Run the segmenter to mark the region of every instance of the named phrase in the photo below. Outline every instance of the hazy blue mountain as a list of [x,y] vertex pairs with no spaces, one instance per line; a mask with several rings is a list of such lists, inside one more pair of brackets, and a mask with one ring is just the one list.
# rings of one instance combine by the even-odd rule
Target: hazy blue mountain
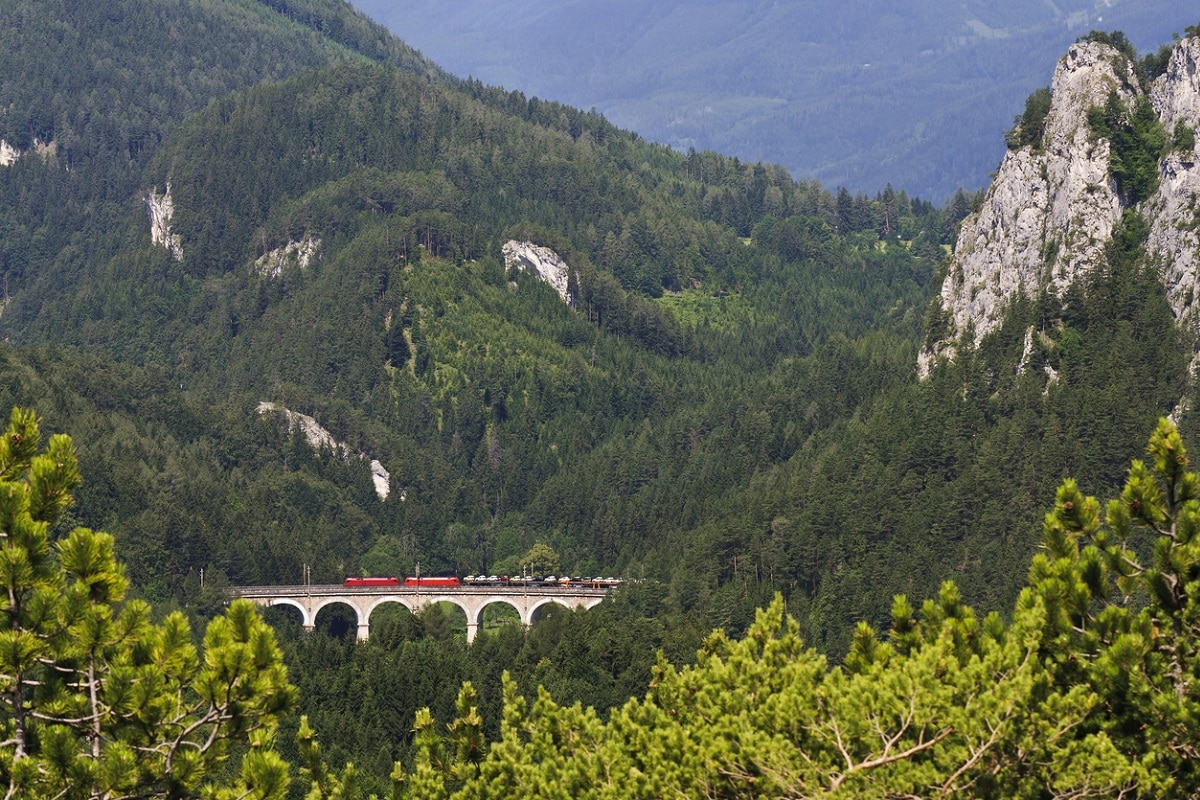
[[711,149],[743,158],[783,164],[797,177],[874,193],[888,183],[939,202],[958,188],[983,188],[1002,155],[1003,137],[1029,91],[1049,83],[1054,64],[1070,42],[1092,29],[1123,30],[1140,49],[1156,48],[1196,20],[1196,9],[1176,0],[1015,0],[1007,3],[937,0],[728,0],[576,0],[554,3],[512,0],[352,0],[355,5],[451,72],[536,96],[598,110],[616,124],[679,148]]

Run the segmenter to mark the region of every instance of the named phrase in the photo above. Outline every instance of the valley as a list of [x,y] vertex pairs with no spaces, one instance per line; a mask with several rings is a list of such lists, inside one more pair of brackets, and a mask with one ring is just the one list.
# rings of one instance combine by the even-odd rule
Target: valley
[[[937,791],[969,794],[987,764],[1005,797],[1039,792],[1042,762],[1059,765],[1066,792],[1092,772],[1109,788],[1188,786],[1189,682],[1165,693],[1171,675],[1156,613],[1190,636],[1190,532],[1194,481],[1166,454],[1200,440],[1194,407],[1194,327],[1196,32],[1149,54],[1108,33],[1069,46],[1046,94],[1010,108],[1007,152],[991,188],[936,202],[898,184],[855,193],[765,162],[653,143],[593,112],[449,74],[346,4],[314,0],[182,3],[106,0],[75,16],[67,3],[8,0],[0,7],[0,153],[0,407],[33,409],[43,431],[70,435],[82,477],[70,507],[44,519],[46,543],[105,530],[129,588],[92,601],[142,610],[179,643],[232,614],[256,645],[278,709],[272,751],[294,767],[306,762],[314,733],[334,774],[355,763],[360,794],[389,794],[397,761],[414,796],[488,796],[485,750],[529,783],[539,759],[572,773],[579,794],[602,786],[578,750],[531,747],[539,725],[559,725],[625,769],[611,796],[653,796],[674,785],[698,796],[726,780],[733,796],[759,794],[744,777],[770,766],[779,797],[808,785],[855,796],[877,773],[909,793],[931,789],[868,742],[850,754],[820,722],[892,725],[909,699],[928,716],[893,730],[902,751],[937,758]],[[549,611],[538,625],[486,624],[470,644],[455,610],[380,610],[363,645],[345,611],[315,614],[316,636],[287,609],[267,610],[268,630],[227,602],[230,586],[324,584],[389,576],[517,575],[534,559],[554,566],[541,574],[618,576],[627,582],[591,612]],[[1161,506],[1150,484],[1168,486],[1159,517],[1088,517],[1084,493]],[[607,725],[671,733],[638,758]],[[721,761],[739,731],[763,731],[751,763]],[[1109,680],[1114,658],[1145,659],[1144,684]],[[791,716],[745,700],[747,687],[769,687]],[[472,757],[434,759],[443,734]],[[1178,696],[1183,706],[1161,707],[1120,692]],[[1128,730],[1161,731],[1145,758]],[[32,467],[12,468],[5,485],[27,485]],[[1157,456],[1131,473],[1153,431]],[[68,596],[48,576],[37,597]],[[782,740],[821,769],[771,748]],[[286,662],[294,698],[274,668]]]

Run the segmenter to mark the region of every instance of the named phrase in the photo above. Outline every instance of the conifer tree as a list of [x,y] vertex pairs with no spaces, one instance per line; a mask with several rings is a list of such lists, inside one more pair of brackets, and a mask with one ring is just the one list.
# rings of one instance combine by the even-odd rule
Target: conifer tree
[[531,709],[506,676],[502,734],[485,755],[468,733],[480,726],[467,689],[460,698],[460,720],[450,726],[456,749],[433,733],[428,711],[418,715],[418,769],[407,787],[413,797],[475,798],[528,797],[616,798],[657,797],[788,798],[1004,797],[1015,798],[1195,797],[1200,788],[1200,523],[1200,483],[1174,424],[1164,418],[1151,436],[1147,461],[1133,460],[1122,495],[1104,507],[1067,480],[1045,520],[1045,552],[1038,555],[1009,622],[994,612],[980,620],[951,582],[917,611],[903,596],[895,599],[891,634],[884,642],[863,622],[842,665],[834,666],[801,642],[798,623],[786,616],[781,598],[761,612],[742,640],[732,641],[719,631],[707,639],[694,666],[677,669],[661,657],[649,692],[600,720],[594,710],[556,704],[543,688]]
[[195,646],[186,618],[177,611],[156,624],[145,602],[125,599],[127,580],[110,535],[80,527],[57,539],[55,525],[69,505],[80,478],[70,437],[55,434],[41,453],[39,423],[32,410],[14,409],[0,444],[0,790],[5,798],[149,798],[153,797],[282,798],[288,787],[288,768],[272,747],[278,716],[297,700],[272,632],[247,601],[238,601],[208,625],[201,650]]

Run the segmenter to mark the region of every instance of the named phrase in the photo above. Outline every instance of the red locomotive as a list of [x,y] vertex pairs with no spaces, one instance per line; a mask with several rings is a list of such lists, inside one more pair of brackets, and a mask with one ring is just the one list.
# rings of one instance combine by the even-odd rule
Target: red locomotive
[[435,588],[457,587],[461,585],[460,579],[454,576],[448,577],[407,577],[402,581],[397,577],[347,577],[344,581],[344,587],[398,587],[402,585],[406,587]]
[[398,577],[347,577],[344,581],[344,586],[349,587],[398,587],[400,582]]
[[435,588],[456,587],[460,585],[460,579],[454,575],[450,577],[406,577],[404,581],[404,586],[409,587],[430,587]]

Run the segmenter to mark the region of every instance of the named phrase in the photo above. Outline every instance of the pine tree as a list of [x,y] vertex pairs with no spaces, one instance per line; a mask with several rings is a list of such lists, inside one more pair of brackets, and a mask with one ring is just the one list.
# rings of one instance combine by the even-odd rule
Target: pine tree
[[80,478],[70,437],[55,434],[41,453],[39,423],[32,410],[14,409],[0,445],[0,733],[0,784],[7,798],[136,798],[188,796],[282,798],[288,787],[288,767],[272,748],[278,716],[297,700],[272,632],[248,602],[238,601],[207,626],[202,651],[196,649],[184,614],[175,611],[156,625],[145,602],[124,599],[128,583],[109,534],[78,527],[56,540],[55,524],[70,505]]
[[895,598],[891,636],[884,642],[863,622],[842,665],[832,666],[800,640],[798,623],[785,615],[781,597],[760,613],[744,638],[734,641],[718,630],[706,640],[694,666],[677,669],[661,657],[647,696],[630,701],[603,723],[592,709],[557,705],[543,688],[530,709],[507,676],[501,736],[484,755],[476,738],[480,725],[467,686],[447,742],[435,735],[428,711],[418,714],[419,754],[408,790],[413,797],[477,798],[524,797],[621,798],[693,797],[766,798],[1004,797],[1008,798],[1193,797],[1200,789],[1197,725],[1200,706],[1200,483],[1173,422],[1163,419],[1150,439],[1149,461],[1133,460],[1123,494],[1105,507],[1066,480],[1045,520],[1045,552],[1034,559],[1029,579],[1008,622],[995,613],[979,619],[950,581],[917,611],[904,597]]

